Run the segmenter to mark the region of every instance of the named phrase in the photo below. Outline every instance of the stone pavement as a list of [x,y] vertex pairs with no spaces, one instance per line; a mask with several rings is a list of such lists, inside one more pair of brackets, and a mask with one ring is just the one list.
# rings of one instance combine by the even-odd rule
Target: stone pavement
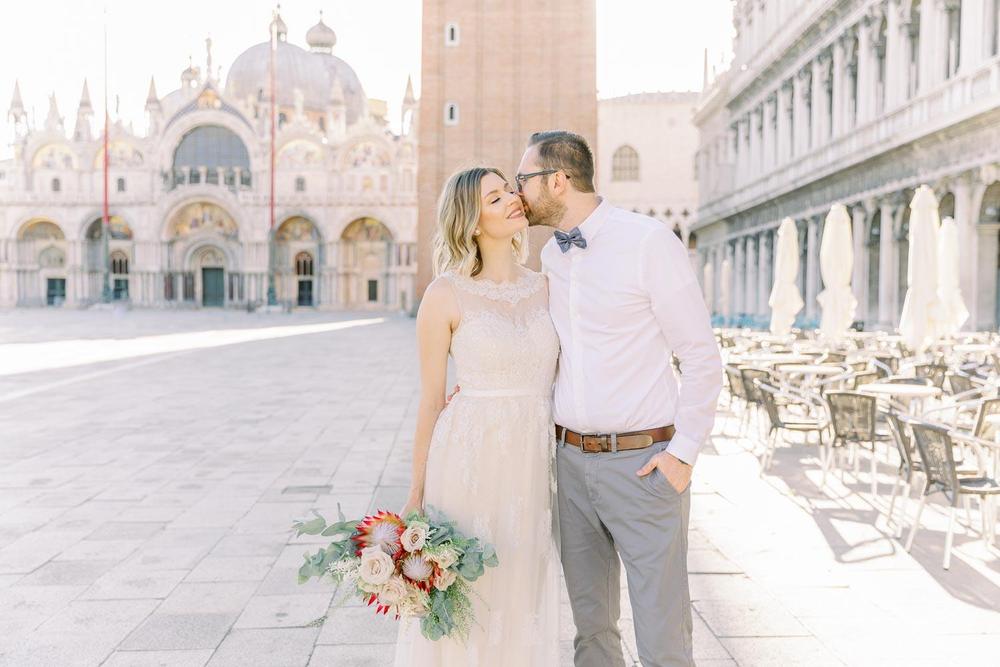
[[[370,323],[371,313],[263,315],[229,312],[88,312],[35,310],[0,313],[0,666],[145,665],[378,666],[391,664],[395,625],[356,605],[331,607],[332,590],[314,582],[299,586],[294,575],[311,539],[291,539],[289,522],[315,508],[332,516],[339,501],[350,516],[375,508],[399,509],[406,490],[417,386],[412,320],[392,316]],[[820,490],[814,451],[800,445],[779,449],[769,475],[759,475],[752,442],[726,435],[737,423],[722,409],[716,435],[700,459],[693,492],[690,562],[697,665],[939,665],[993,664],[1000,660],[1000,558],[969,530],[959,526],[951,571],[941,570],[944,518],[940,505],[929,506],[912,554],[903,551],[883,521],[892,470],[883,468],[880,498],[869,496],[867,475],[834,477]],[[571,665],[571,621],[564,603],[563,665]],[[629,619],[624,619],[625,651],[636,660]]]

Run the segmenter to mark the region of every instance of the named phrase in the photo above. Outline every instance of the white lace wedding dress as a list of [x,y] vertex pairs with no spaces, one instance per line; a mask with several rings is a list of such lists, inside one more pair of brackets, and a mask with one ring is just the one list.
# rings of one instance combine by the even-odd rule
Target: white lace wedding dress
[[395,667],[546,667],[558,664],[559,566],[554,517],[555,488],[554,443],[551,416],[551,391],[560,346],[548,312],[546,279],[542,274],[528,273],[513,283],[497,283],[450,274],[444,276],[454,288],[461,310],[461,322],[452,339],[451,352],[460,391],[438,417],[430,446],[425,485],[425,504],[441,510],[458,523],[459,528],[496,546],[500,566],[489,569],[474,585],[476,622],[467,641],[445,638],[432,643],[420,634],[418,621],[403,621],[396,649]]

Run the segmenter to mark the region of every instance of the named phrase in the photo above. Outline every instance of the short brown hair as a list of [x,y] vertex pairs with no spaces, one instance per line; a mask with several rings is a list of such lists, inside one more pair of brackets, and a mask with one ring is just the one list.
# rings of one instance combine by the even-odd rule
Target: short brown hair
[[575,189],[581,192],[594,192],[594,163],[593,154],[586,140],[582,136],[572,132],[560,130],[552,130],[533,133],[529,139],[529,147],[538,145],[538,165],[544,169],[561,169],[570,177]]

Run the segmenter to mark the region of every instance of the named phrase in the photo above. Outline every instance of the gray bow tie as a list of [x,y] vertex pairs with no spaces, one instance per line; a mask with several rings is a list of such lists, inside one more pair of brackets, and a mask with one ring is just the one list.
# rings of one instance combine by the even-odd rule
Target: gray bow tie
[[565,253],[574,245],[584,249],[587,247],[587,242],[583,237],[578,227],[574,227],[571,231],[567,233],[557,230],[554,232],[554,236],[562,252]]

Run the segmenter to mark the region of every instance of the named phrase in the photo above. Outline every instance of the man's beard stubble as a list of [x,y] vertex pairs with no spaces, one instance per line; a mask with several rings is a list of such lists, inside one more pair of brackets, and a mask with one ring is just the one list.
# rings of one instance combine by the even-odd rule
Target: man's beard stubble
[[525,212],[530,227],[546,226],[556,228],[558,228],[566,212],[566,205],[560,202],[546,192],[545,191],[535,206],[529,206],[527,202],[522,198],[524,204]]

